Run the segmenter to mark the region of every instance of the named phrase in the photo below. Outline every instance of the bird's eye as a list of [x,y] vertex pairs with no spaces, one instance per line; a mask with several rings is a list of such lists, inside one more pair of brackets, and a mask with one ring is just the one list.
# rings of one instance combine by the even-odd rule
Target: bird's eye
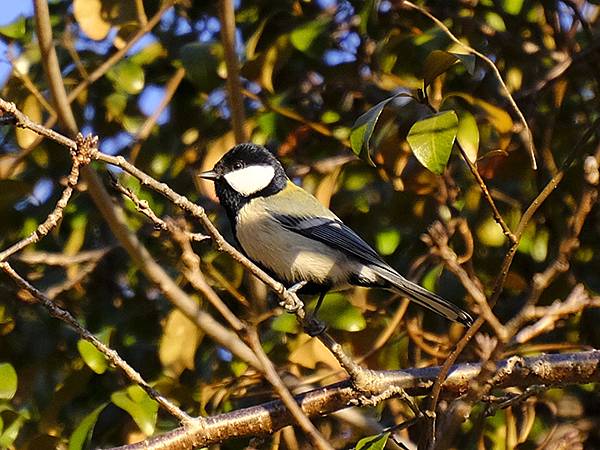
[[244,166],[242,162],[240,161],[238,161],[233,164],[233,169],[235,170],[239,170],[243,168]]

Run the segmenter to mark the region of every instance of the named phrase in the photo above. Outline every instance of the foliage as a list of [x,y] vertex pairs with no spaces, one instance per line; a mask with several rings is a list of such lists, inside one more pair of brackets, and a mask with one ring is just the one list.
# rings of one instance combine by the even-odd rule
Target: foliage
[[[234,3],[247,129],[253,142],[271,147],[287,166],[291,178],[316,195],[399,270],[467,309],[476,310],[473,299],[423,235],[436,220],[449,232],[448,245],[471,278],[477,277],[488,297],[509,244],[456,143],[478,170],[512,231],[530,203],[569,155],[575,143],[598,117],[600,60],[595,46],[600,26],[597,2],[490,1],[422,1],[464,43],[491,57],[532,128],[539,170],[532,169],[524,128],[489,66],[450,39],[429,18],[399,2],[351,0],[242,0]],[[183,1],[165,11],[157,25],[98,77],[89,76],[130,41],[161,8],[159,1],[59,0],[49,2],[54,39],[67,93],[80,89],[70,100],[80,130],[98,135],[103,152],[123,155],[141,169],[206,208],[219,229],[233,242],[229,225],[209,183],[195,181],[194,172],[207,169],[234,143],[217,2]],[[10,260],[16,268],[57,303],[71,311],[85,327],[116,350],[154,386],[191,414],[212,415],[272,399],[269,388],[251,367],[206,337],[144,277],[110,230],[82,184],[67,208],[59,228]],[[0,448],[86,448],[119,445],[174,428],[178,424],[141,390],[115,370],[97,350],[29,300],[6,276],[0,275]],[[526,228],[495,313],[504,325],[528,302],[544,307],[565,299],[581,282],[591,297],[600,291],[599,209],[592,203],[586,213],[582,200],[589,192],[584,161],[597,150],[596,135]],[[329,295],[321,312],[333,336],[371,369],[391,369],[443,364],[463,329],[411,304],[400,324],[388,329],[403,306],[385,291],[359,289]],[[600,447],[597,385],[548,391],[492,413],[479,404],[456,435],[456,449],[479,443],[486,448],[535,448],[542,443]],[[259,324],[262,346],[280,371],[299,381],[328,384],[340,376],[338,364],[317,341],[308,338],[240,266],[205,242],[193,243],[207,281],[241,320]],[[59,198],[71,162],[65,148],[1,121],[0,174],[0,250],[29,234],[45,219]],[[0,26],[0,67],[10,67],[0,93],[35,121],[46,122],[55,116],[31,10]],[[397,432],[393,427],[413,417],[411,411],[397,398],[360,414],[379,420],[382,430],[367,430],[333,416],[314,420],[322,433],[335,447],[380,448],[398,436],[417,442],[422,430],[417,425]],[[508,346],[506,353],[521,354],[600,346],[597,309],[581,310],[562,315],[538,336]],[[113,200],[125,206],[128,226],[181,287],[220,322],[225,323],[215,309],[181,277],[181,249],[169,236],[156,229],[116,192]],[[182,217],[181,211],[128,177],[109,169],[160,216]],[[487,326],[462,355],[463,360],[481,360],[495,330]],[[180,69],[186,71],[163,112],[151,118]],[[247,442],[224,442],[223,449],[242,448]],[[107,187],[110,183],[105,167],[95,165]],[[77,257],[97,249],[106,249],[101,257]],[[553,266],[558,268],[547,284],[538,284]],[[577,4],[587,24],[582,26],[572,7]],[[379,337],[388,335],[380,348],[373,348]],[[197,223],[187,224],[193,231],[202,232]],[[299,432],[300,445],[310,446]]]

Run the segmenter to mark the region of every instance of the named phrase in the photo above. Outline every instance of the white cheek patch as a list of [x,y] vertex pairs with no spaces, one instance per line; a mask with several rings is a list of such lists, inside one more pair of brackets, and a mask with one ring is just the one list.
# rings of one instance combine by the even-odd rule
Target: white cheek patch
[[269,165],[252,165],[247,167],[227,173],[224,177],[228,184],[237,192],[244,196],[248,196],[260,191],[268,186],[274,178],[275,172],[273,167]]

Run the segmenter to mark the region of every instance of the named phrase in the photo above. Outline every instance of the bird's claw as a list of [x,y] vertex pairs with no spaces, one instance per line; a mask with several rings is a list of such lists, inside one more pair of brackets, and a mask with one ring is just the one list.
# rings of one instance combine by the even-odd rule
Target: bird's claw
[[296,294],[298,290],[299,290],[307,284],[307,282],[305,281],[301,281],[288,288],[287,291],[291,294]]

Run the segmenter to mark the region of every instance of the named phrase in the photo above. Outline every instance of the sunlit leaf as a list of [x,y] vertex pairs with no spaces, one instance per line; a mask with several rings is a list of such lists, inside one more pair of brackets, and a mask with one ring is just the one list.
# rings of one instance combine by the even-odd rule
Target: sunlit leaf
[[290,39],[286,34],[278,38],[272,46],[270,46],[261,58],[261,62],[259,78],[263,87],[270,92],[275,92],[273,84],[273,77],[276,71],[288,58],[292,51],[290,44]]
[[396,96],[392,96],[380,102],[363,114],[357,118],[352,128],[350,136],[350,141],[352,149],[356,155],[373,166],[375,166],[372,160],[370,153],[369,143],[379,117],[384,108]]
[[111,401],[117,406],[129,413],[140,429],[146,436],[152,435],[154,431],[156,423],[158,408],[158,403],[150,397],[141,387],[136,385],[128,387],[125,391],[114,392],[111,396]]
[[380,435],[371,436],[361,439],[357,444],[355,448],[357,450],[383,450],[388,440],[390,434],[391,433],[387,432]]
[[144,71],[141,66],[128,59],[126,59],[119,62],[119,63],[109,70],[107,77],[119,88],[125,92],[132,95],[138,94],[144,88],[145,82],[145,76]]
[[293,314],[283,313],[276,317],[271,323],[271,329],[275,331],[286,333],[292,333],[294,334],[298,332],[298,324],[296,318]]
[[24,424],[27,419],[24,415],[20,415],[14,419],[10,425],[5,428],[0,436],[0,448],[8,448],[12,447],[13,443],[17,438],[20,430]]
[[442,173],[448,161],[456,136],[458,125],[458,119],[454,111],[445,111],[419,121],[412,126],[408,134],[407,139],[416,158],[429,170],[437,174]]
[[490,11],[485,14],[485,19],[488,25],[495,30],[499,32],[506,32],[506,25],[502,17],[498,14],[492,11]]
[[90,39],[97,40],[101,40],[106,37],[111,27],[111,24],[103,18],[102,9],[102,0],[73,0],[73,13],[75,18],[82,30]]
[[475,117],[469,111],[463,111],[459,113],[459,121],[456,139],[465,151],[466,154],[469,160],[473,163],[477,160],[479,145],[479,131]]
[[9,24],[0,27],[0,34],[13,39],[18,39],[24,36],[26,32],[26,20],[24,16],[19,16],[16,20]]
[[[77,344],[78,351],[86,364],[91,370],[98,374],[104,373],[108,367],[108,362],[103,353],[98,350],[95,346],[86,340],[80,339]],[[108,345],[113,329],[112,327],[107,327],[95,336],[106,345]]]
[[389,255],[393,254],[400,243],[401,237],[399,230],[396,228],[388,228],[377,233],[375,240],[376,248],[381,255]]
[[[175,377],[179,376],[185,369],[193,370],[195,366],[194,359],[195,354],[202,335],[200,329],[178,309],[173,309],[168,315],[163,327],[163,333],[160,340],[159,351],[159,358],[161,363],[169,374]],[[182,346],[182,342],[187,343]]]
[[[354,332],[362,330],[366,327],[366,322],[361,311],[347,301],[345,296],[340,293],[331,293],[326,296],[317,316],[333,328],[341,330]],[[311,306],[313,307],[317,304],[312,301]]]
[[479,108],[486,114],[488,122],[500,133],[508,133],[512,131],[513,127],[513,122],[511,116],[504,110],[486,101],[463,92],[452,92],[447,95],[446,98],[457,97],[462,98],[470,104]]
[[505,243],[506,238],[502,231],[501,227],[493,220],[493,218],[489,217],[482,223],[476,228],[476,234],[479,239],[483,245],[490,247],[500,247]]
[[[41,106],[33,94],[31,94],[26,97],[24,101],[20,106],[21,111],[30,118],[34,123],[42,123],[42,111]],[[27,148],[33,144],[39,136],[34,132],[24,128],[18,127],[15,132],[18,145],[22,148]]]
[[139,52],[134,55],[130,58],[134,63],[142,66],[153,63],[156,59],[167,56],[167,51],[160,42],[155,42],[150,44],[145,47]]
[[331,18],[326,16],[305,23],[295,28],[290,34],[290,41],[295,48],[303,52],[310,54],[320,36],[328,35],[327,31]]
[[82,450],[88,447],[91,436],[99,415],[107,405],[106,403],[98,407],[85,417],[83,419],[71,435],[69,439],[69,450]]
[[521,11],[523,6],[524,0],[503,0],[502,4],[504,11],[505,11],[509,14],[514,15],[519,15]]
[[13,398],[17,390],[18,383],[18,379],[17,374],[13,366],[9,363],[0,363],[0,399],[4,399],[9,400]]

